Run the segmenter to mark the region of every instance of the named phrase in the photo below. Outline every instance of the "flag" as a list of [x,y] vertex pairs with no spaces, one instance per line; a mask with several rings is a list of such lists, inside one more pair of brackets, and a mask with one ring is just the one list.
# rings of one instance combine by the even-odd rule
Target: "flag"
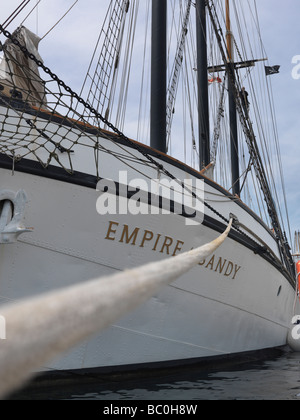
[[272,75],[274,74],[278,74],[280,69],[280,66],[278,65],[270,67],[269,66],[265,66],[266,76]]
[[218,77],[212,77],[208,79],[208,83],[211,84],[216,82],[218,83],[222,83],[222,79]]

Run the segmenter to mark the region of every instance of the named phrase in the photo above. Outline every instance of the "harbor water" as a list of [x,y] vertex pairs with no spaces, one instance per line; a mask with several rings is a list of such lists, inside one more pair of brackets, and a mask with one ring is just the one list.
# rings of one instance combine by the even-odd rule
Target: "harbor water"
[[40,386],[29,386],[10,398],[16,400],[95,400],[102,401],[102,407],[106,406],[108,401],[112,401],[120,405],[128,401],[128,405],[136,401],[192,401],[217,400],[300,400],[300,354],[286,350],[277,355],[270,358],[258,361],[251,360],[243,362],[229,364],[218,370],[210,367],[208,371],[203,366],[198,369],[194,366],[183,370],[166,372],[162,375],[154,375],[150,377],[141,377],[137,379],[116,378],[105,381],[95,378],[87,382],[77,381],[61,384],[51,384]]

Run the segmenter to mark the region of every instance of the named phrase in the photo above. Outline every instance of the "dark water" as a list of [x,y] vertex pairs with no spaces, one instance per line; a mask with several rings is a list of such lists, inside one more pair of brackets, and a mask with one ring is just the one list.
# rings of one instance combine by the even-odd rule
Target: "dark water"
[[195,367],[182,371],[166,373],[160,376],[130,380],[119,379],[104,381],[95,378],[87,382],[58,384],[29,387],[16,394],[12,399],[43,400],[88,400],[111,401],[139,401],[143,400],[160,401],[170,401],[235,400],[300,400],[300,353],[283,352],[279,356],[263,361],[249,362],[232,366],[219,370],[205,370]]

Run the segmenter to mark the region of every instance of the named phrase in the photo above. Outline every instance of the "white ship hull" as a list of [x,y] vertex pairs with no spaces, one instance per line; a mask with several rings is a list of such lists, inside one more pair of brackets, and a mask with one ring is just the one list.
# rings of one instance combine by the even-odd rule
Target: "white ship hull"
[[[160,292],[140,308],[111,327],[42,369],[69,370],[100,368],[115,368],[132,365],[167,362],[187,362],[191,360],[285,346],[292,316],[295,293],[291,277],[270,259],[270,254],[259,252],[265,244],[275,258],[280,259],[276,242],[270,230],[248,209],[211,181],[205,180],[205,198],[217,212],[227,218],[231,212],[248,228],[247,236],[234,231],[219,250],[196,268]],[[195,248],[214,239],[224,230],[225,224],[216,213],[206,207],[204,223],[187,227],[185,217],[176,214],[164,215],[101,215],[95,210],[98,197],[95,175],[81,175],[90,172],[78,158],[77,167],[82,174],[69,175],[54,166],[44,171],[32,159],[16,163],[12,174],[12,161],[2,157],[0,172],[0,188],[16,192],[23,189],[28,197],[25,216],[25,226],[34,228],[33,233],[25,233],[16,244],[0,244],[0,305],[48,291],[54,290],[157,260]],[[156,157],[180,179],[201,178],[198,173],[165,156]],[[117,180],[123,164],[115,168],[115,157],[103,154],[99,160],[100,177]],[[143,171],[152,179],[157,177],[155,168],[144,167]],[[138,151],[123,146],[124,153],[134,155]],[[103,140],[104,145],[117,148],[109,140]],[[133,169],[128,178],[137,177]]]

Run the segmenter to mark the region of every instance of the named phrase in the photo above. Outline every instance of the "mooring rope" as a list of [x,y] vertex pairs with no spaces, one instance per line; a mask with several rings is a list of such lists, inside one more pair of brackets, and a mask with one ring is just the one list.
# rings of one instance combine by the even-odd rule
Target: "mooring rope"
[[10,393],[20,387],[33,376],[36,371],[47,362],[69,350],[92,335],[101,331],[111,325],[118,319],[146,301],[159,291],[162,286],[169,284],[194,267],[202,260],[212,254],[226,239],[232,226],[232,219],[225,232],[214,241],[194,250],[162,261],[149,264],[111,276],[102,278],[30,299],[0,308],[0,312],[6,323],[6,340],[2,340],[0,346],[0,398],[4,398]]

